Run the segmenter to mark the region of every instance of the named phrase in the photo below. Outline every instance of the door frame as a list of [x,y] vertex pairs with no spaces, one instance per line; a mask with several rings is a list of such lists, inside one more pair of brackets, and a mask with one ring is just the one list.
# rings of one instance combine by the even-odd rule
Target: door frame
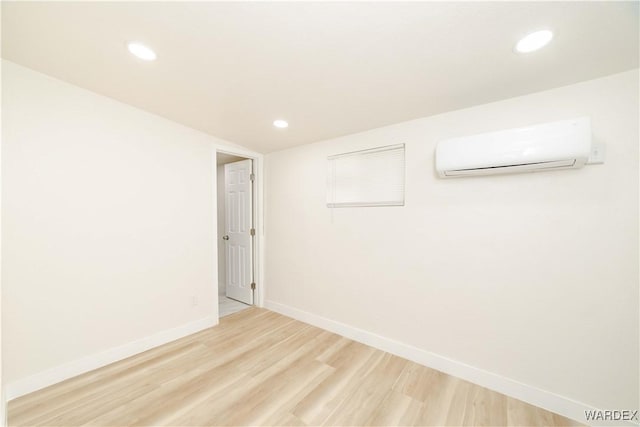
[[[264,178],[263,163],[264,159],[262,154],[257,153],[239,148],[226,147],[224,148],[214,148],[212,157],[213,173],[213,221],[214,239],[212,243],[214,250],[214,257],[217,273],[218,249],[218,240],[222,237],[218,235],[217,224],[218,201],[217,192],[217,153],[223,153],[246,158],[253,160],[253,171],[255,178],[253,184],[252,205],[255,233],[253,245],[254,278],[256,285],[253,297],[254,305],[258,307],[264,307],[264,266],[263,262],[264,258],[264,204],[263,187]],[[216,301],[215,310],[219,320],[218,305],[218,273],[214,278],[214,293]]]

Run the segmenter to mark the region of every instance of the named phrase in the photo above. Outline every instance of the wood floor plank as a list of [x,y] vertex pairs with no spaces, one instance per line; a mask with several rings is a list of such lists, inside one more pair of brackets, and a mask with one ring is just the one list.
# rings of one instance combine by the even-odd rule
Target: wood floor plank
[[280,371],[263,381],[248,394],[246,401],[239,401],[218,414],[219,419],[224,420],[224,425],[232,426],[239,425],[268,425],[267,420],[281,410],[288,401],[296,398],[305,388],[317,384],[333,369],[314,360],[306,360],[298,359],[294,364]]
[[168,344],[161,353],[153,349],[124,360],[70,379],[27,395],[15,400],[11,401],[11,408],[13,416],[20,416],[24,412],[30,412],[37,411],[37,408],[48,404],[52,401],[59,402],[67,399],[74,399],[77,395],[92,391],[99,387],[106,377],[112,380],[133,371],[140,369],[159,360],[189,349],[194,345],[189,342],[181,342],[177,346],[176,342]]
[[361,344],[353,342],[344,348],[342,357],[331,358],[332,364],[326,363],[336,369],[333,373],[300,401],[291,412],[309,425],[322,425],[339,405],[355,391],[375,363],[382,357],[382,353]]
[[182,375],[159,385],[159,387],[151,392],[132,400],[124,405],[102,414],[98,417],[86,423],[86,425],[100,426],[115,425],[153,425],[157,424],[154,420],[158,417],[162,418],[167,411],[179,410],[198,400],[202,396],[206,396],[237,381],[241,374],[229,361],[211,360],[198,360],[194,365],[191,361],[185,361],[184,370]]
[[404,369],[408,361],[388,353],[384,353],[364,379],[360,383],[357,389],[348,396],[336,409],[324,424],[329,425],[366,425],[367,421],[380,405]]
[[[500,426],[507,425],[507,418],[506,407],[507,405],[506,396],[476,385],[475,384],[469,397],[471,398],[469,404],[473,407],[467,412],[473,416],[469,419],[474,425],[481,426]],[[548,424],[553,426],[553,423]]]
[[425,402],[431,399],[437,398],[436,394],[440,393],[442,384],[446,381],[448,376],[442,372],[414,363],[407,365],[394,387],[394,389],[421,402]]
[[266,425],[301,426],[313,425],[352,426],[472,425],[477,426],[520,425],[524,426],[581,425],[576,422],[473,384],[272,312],[254,307],[225,317],[214,327],[11,401],[8,406],[9,426],[195,426]]
[[439,426],[446,425],[447,419],[457,388],[460,379],[445,374],[432,377],[429,384],[425,384],[424,388],[432,389],[424,399],[422,408],[417,421],[417,425],[426,426]]
[[[205,347],[198,344],[191,344],[160,354],[122,370],[115,370],[101,381],[90,380],[90,385],[86,387],[81,386],[74,388],[73,392],[68,392],[55,398],[45,397],[38,402],[32,402],[31,406],[21,408],[16,415],[16,423],[22,425],[79,425],[83,423],[76,417],[82,415],[91,418],[91,408],[95,407],[102,411],[109,407],[118,407],[119,399],[126,395],[128,399],[134,398],[136,389],[140,396],[156,387],[157,383],[171,376],[173,372],[170,367],[175,365],[176,361],[190,360],[190,355]],[[147,378],[153,378],[153,382],[144,381]],[[73,421],[67,417],[74,417]],[[77,410],[82,407],[82,411]]]
[[419,416],[422,409],[422,402],[412,398],[404,394],[392,389],[387,394],[377,408],[370,417],[365,424],[369,426],[412,426],[416,425]]

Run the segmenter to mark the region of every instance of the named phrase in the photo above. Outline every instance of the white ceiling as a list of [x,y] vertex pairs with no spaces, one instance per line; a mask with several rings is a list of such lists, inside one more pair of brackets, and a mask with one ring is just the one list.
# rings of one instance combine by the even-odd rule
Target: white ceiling
[[[297,3],[277,2],[2,2],[2,57],[211,134],[263,152],[268,152],[430,115],[564,85],[638,67],[638,2],[301,2]],[[513,45],[525,34],[544,27],[554,30],[556,37],[546,49],[525,55],[514,54]],[[126,49],[126,41],[142,41],[157,51],[158,59],[150,64],[132,57]],[[284,130],[272,127],[274,118],[288,119],[290,127]]]

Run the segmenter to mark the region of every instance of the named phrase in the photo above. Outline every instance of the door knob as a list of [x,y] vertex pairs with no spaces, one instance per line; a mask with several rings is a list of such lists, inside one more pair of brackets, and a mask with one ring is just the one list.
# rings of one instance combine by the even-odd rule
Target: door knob
[[226,235],[221,238],[224,240],[229,240],[229,236],[227,235]]

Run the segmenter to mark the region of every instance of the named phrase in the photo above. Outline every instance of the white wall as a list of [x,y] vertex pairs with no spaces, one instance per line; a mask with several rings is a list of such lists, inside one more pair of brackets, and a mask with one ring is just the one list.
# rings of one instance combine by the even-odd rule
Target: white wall
[[3,60],[2,247],[4,371],[10,398],[44,385],[217,322],[215,220],[215,149],[234,147],[215,138]]
[[[638,70],[570,86],[399,124],[270,154],[266,158],[266,264],[267,306],[338,328],[359,329],[451,360],[463,373],[474,367],[566,399],[605,409],[637,409],[638,397],[638,311]],[[566,171],[442,180],[434,173],[434,148],[440,139],[581,116],[591,116],[594,139],[607,145],[607,164]],[[397,143],[406,143],[406,207],[328,209],[326,205],[326,159],[329,155]]]

